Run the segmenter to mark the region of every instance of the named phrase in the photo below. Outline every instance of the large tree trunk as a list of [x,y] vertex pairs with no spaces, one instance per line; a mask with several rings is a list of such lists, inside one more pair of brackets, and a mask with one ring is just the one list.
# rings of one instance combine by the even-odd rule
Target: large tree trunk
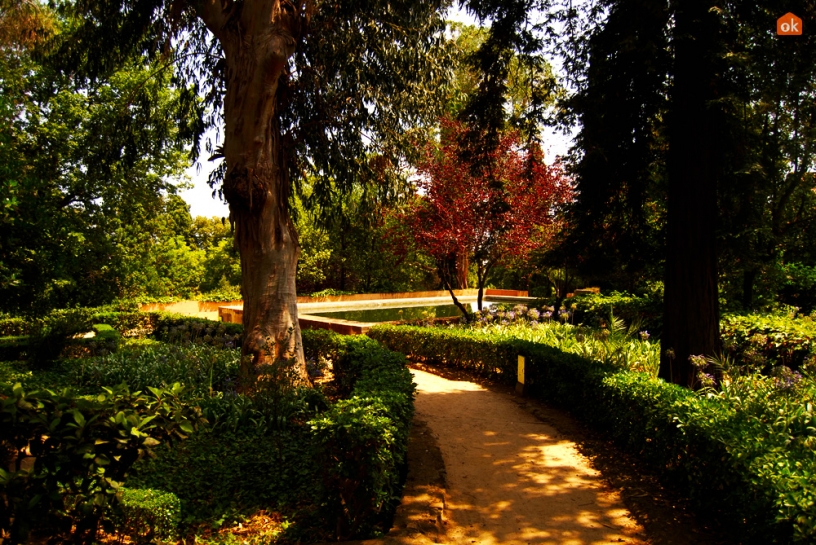
[[227,15],[217,33],[225,53],[227,85],[224,107],[226,130],[224,148],[227,170],[224,182],[224,192],[235,228],[235,240],[241,256],[244,336],[241,379],[251,382],[266,364],[286,358],[294,362],[297,382],[309,383],[298,324],[295,280],[299,245],[288,207],[290,186],[281,142],[277,111],[278,87],[288,59],[294,52],[298,26],[297,15],[289,4],[267,1],[245,2]]
[[675,16],[675,66],[669,134],[669,169],[667,247],[664,306],[664,329],[661,341],[661,360],[659,376],[671,382],[691,387],[694,383],[695,371],[688,359],[690,355],[714,355],[719,347],[719,322],[715,228],[717,217],[716,163],[713,112],[708,109],[709,100],[715,98],[716,88],[715,50],[717,42],[717,24],[708,2],[699,0],[678,1]]

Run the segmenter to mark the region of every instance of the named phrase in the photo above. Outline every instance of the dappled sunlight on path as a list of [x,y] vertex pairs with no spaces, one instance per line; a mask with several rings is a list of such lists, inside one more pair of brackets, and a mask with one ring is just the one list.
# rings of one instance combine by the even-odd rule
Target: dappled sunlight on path
[[578,452],[574,444],[559,435],[557,431],[520,408],[504,395],[488,391],[475,383],[449,380],[418,370],[412,370],[418,386],[417,415],[425,421],[438,442],[447,471],[447,494],[442,523],[445,529],[444,541],[452,543],[507,544],[550,544],[642,543],[638,536],[642,530],[630,517],[617,494],[606,487],[597,473]]

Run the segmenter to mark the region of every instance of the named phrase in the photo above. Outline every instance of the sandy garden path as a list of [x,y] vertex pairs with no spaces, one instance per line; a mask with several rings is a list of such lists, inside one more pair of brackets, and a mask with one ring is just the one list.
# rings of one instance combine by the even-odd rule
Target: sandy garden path
[[[642,527],[630,516],[616,491],[610,489],[577,449],[574,443],[521,407],[508,395],[488,390],[473,382],[450,380],[413,368],[414,379],[418,386],[417,411],[409,454],[410,471],[403,501],[398,510],[394,527],[386,538],[364,542],[368,544],[384,543],[423,544],[428,543],[485,544],[555,544],[644,543]],[[436,444],[444,466],[432,460]]]

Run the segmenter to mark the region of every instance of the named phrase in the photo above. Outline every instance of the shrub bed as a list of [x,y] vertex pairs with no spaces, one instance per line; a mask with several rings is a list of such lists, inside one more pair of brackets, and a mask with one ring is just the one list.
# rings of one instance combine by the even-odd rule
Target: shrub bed
[[[32,425],[51,426],[48,436],[61,472],[56,480],[38,464],[35,473],[0,474],[0,495],[6,493],[10,503],[0,506],[0,527],[7,528],[11,521],[68,535],[71,523],[78,529],[115,524],[120,535],[139,541],[160,537],[158,531],[150,536],[151,512],[161,504],[161,535],[190,531],[201,526],[210,529],[242,520],[261,510],[285,516],[278,531],[259,537],[277,539],[281,531],[292,540],[310,541],[373,535],[388,528],[404,480],[408,431],[413,411],[414,386],[403,355],[388,350],[367,337],[344,337],[323,330],[303,333],[305,351],[313,361],[332,363],[337,379],[326,389],[292,389],[285,381],[263,380],[251,397],[235,392],[240,350],[194,343],[188,338],[167,338],[181,344],[127,342],[119,352],[88,358],[61,360],[47,370],[28,366],[24,361],[4,366],[0,380],[22,382],[27,388],[71,384],[71,391],[23,393],[23,386],[1,385],[0,425],[21,418],[20,406],[36,412],[6,440],[0,458],[5,459],[45,433]],[[141,450],[108,463],[108,435],[123,426],[140,432],[156,423],[156,433],[133,434],[131,441],[151,451],[165,429],[182,430],[161,419],[147,420],[143,405],[160,394],[177,414],[202,414],[201,426],[184,441],[156,447],[156,458],[142,457],[130,471]],[[25,516],[18,514],[35,492],[30,484],[20,487],[23,477],[48,496],[46,506]],[[126,420],[105,412],[113,399]],[[154,387],[172,384],[172,401]],[[51,469],[50,454],[36,460]],[[113,493],[124,476],[126,492]],[[14,527],[15,536],[24,536],[27,527]],[[101,388],[106,384],[121,384],[113,390]],[[57,493],[79,487],[84,492]],[[281,377],[267,368],[265,376]],[[107,458],[85,454],[103,452]],[[171,315],[164,323],[176,323]],[[152,394],[129,394],[138,390]]]
[[724,348],[729,355],[736,360],[745,362],[754,370],[762,370],[774,365],[784,365],[797,370],[807,359],[812,358],[816,344],[816,323],[809,317],[795,317],[789,314],[763,315],[752,315],[733,315],[724,317],[721,321],[721,327]]
[[[19,385],[0,384],[0,425],[4,431],[0,439],[0,459],[4,460],[0,473],[0,530],[9,533],[11,543],[25,542],[31,530],[38,530],[40,536],[67,538],[71,533],[79,541],[93,539],[110,506],[116,503],[116,492],[133,464],[159,444],[192,432],[198,423],[200,411],[179,401],[178,396],[182,388],[177,384],[167,390],[151,389],[149,393],[131,392],[124,386],[105,390],[93,396],[84,397],[44,390],[27,392]],[[27,469],[22,462],[33,456],[33,465]]]
[[802,380],[795,384],[757,375],[739,378],[719,392],[704,395],[637,373],[527,340],[493,336],[479,330],[423,328],[382,325],[371,330],[368,334],[393,350],[425,358],[429,362],[459,366],[496,377],[506,383],[515,383],[517,355],[526,356],[526,382],[532,394],[571,411],[578,417],[608,432],[618,444],[639,456],[667,484],[687,495],[699,509],[718,515],[743,542],[812,542],[816,537],[816,490],[812,485],[816,469],[816,416],[813,411],[816,394],[814,380]]
[[251,398],[227,389],[201,399],[201,407],[210,424],[178,446],[162,450],[157,458],[140,462],[135,475],[127,483],[128,487],[156,489],[175,494],[180,500],[183,525],[205,524],[218,526],[236,521],[260,509],[274,509],[295,523],[287,528],[290,539],[306,541],[372,535],[388,526],[403,484],[408,432],[413,412],[413,384],[403,356],[383,348],[367,337],[344,337],[325,331],[303,331],[304,349],[311,358],[331,360],[336,376],[336,393],[342,397],[333,403],[318,389],[287,389],[274,382],[263,385]]
[[562,304],[568,309],[572,309],[574,313],[574,323],[581,323],[592,326],[596,326],[608,321],[611,310],[617,318],[623,319],[627,324],[638,324],[640,329],[644,329],[655,335],[659,335],[662,330],[662,321],[663,307],[662,300],[650,297],[642,297],[620,292],[613,292],[608,294],[590,294],[577,296],[564,300]]

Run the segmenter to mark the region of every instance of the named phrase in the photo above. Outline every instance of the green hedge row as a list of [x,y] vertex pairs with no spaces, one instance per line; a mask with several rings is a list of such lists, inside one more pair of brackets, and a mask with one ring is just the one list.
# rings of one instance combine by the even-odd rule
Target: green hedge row
[[812,381],[802,381],[796,386],[780,384],[778,380],[756,375],[733,382],[723,393],[701,396],[689,390],[654,379],[645,374],[626,371],[543,345],[516,339],[496,340],[478,330],[440,329],[380,325],[368,334],[393,350],[424,359],[430,363],[459,366],[496,377],[509,384],[516,381],[517,355],[526,356],[526,381],[532,395],[569,410],[578,417],[608,432],[619,443],[659,474],[666,485],[679,489],[703,511],[717,514],[743,542],[812,542],[816,537],[816,455],[816,415],[813,411],[816,391]]
[[119,332],[111,326],[106,324],[94,324],[91,329],[95,332],[95,336],[87,338],[67,338],[63,335],[24,335],[0,337],[0,361],[14,361],[24,359],[28,359],[40,362],[48,361],[60,356],[70,355],[72,351],[78,355],[92,355],[113,352],[118,349],[121,339]]
[[[110,306],[105,307],[56,310],[44,316],[34,317],[10,317],[0,318],[0,337],[28,335],[40,333],[44,330],[55,329],[57,325],[62,329],[69,328],[76,331],[90,331],[93,324],[108,324],[125,335],[134,335],[150,333],[163,327],[170,327],[182,325],[204,324],[208,326],[222,323],[195,317],[159,311],[141,312],[135,307],[121,307]],[[240,332],[240,324],[224,324],[231,333]]]
[[25,353],[28,346],[29,335],[17,335],[15,336],[8,336],[0,337],[0,361],[15,361],[21,359]]
[[371,534],[373,529],[386,529],[400,499],[407,468],[407,441],[414,410],[413,398],[415,387],[403,355],[383,348],[379,343],[365,336],[343,336],[320,330],[302,332],[306,351],[331,358],[338,387],[349,392],[347,396],[309,422],[317,448],[315,461],[323,472],[323,482],[327,491],[328,511],[338,522],[337,526],[339,538]]
[[[151,312],[142,312],[131,310],[72,309],[70,311],[58,311],[44,318],[31,319],[11,318],[0,320],[0,361],[13,361],[25,357],[45,361],[52,360],[64,354],[65,348],[71,346],[90,347],[94,353],[97,345],[108,351],[117,350],[121,335],[134,336],[151,335],[158,340],[182,344],[186,343],[205,344],[222,347],[240,347],[242,325],[220,322],[178,314],[157,311]],[[96,337],[91,339],[74,338],[77,333],[84,333],[92,330],[96,332]]]

